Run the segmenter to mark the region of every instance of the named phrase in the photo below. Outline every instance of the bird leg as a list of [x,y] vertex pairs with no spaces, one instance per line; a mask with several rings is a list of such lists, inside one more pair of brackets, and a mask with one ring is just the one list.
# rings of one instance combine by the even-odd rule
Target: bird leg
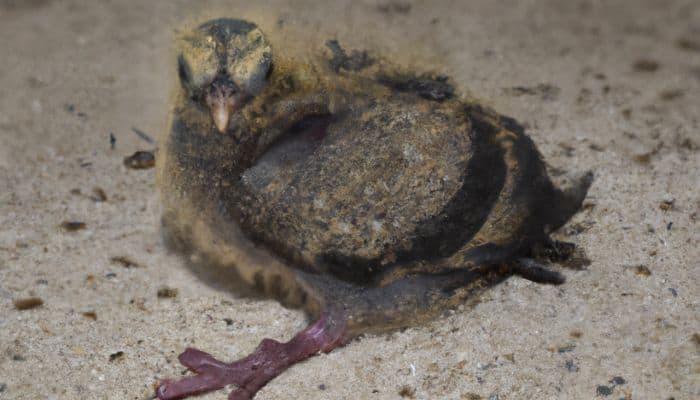
[[321,352],[328,352],[344,344],[348,341],[345,317],[340,313],[324,312],[316,322],[294,336],[290,341],[283,343],[270,339],[264,339],[250,355],[231,363],[225,363],[217,360],[207,353],[191,348],[186,349],[178,358],[183,365],[198,374],[178,380],[163,380],[156,391],[156,396],[162,400],[174,400],[215,390],[221,389],[230,384],[238,386],[229,396],[229,400],[249,400],[268,382],[293,365]]

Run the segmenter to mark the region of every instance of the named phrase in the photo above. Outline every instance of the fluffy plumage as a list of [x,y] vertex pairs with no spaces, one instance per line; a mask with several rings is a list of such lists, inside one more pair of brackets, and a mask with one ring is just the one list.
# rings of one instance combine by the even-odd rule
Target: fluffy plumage
[[562,276],[532,259],[533,249],[553,246],[548,234],[560,227],[578,210],[592,179],[589,174],[563,190],[551,183],[536,147],[516,121],[458,96],[446,77],[408,72],[363,52],[346,53],[335,41],[329,42],[332,57],[307,60],[278,58],[260,30],[248,21],[221,19],[205,23],[181,39],[178,66],[181,86],[171,124],[158,157],[159,185],[165,207],[164,226],[183,252],[198,254],[207,264],[235,270],[241,281],[287,304],[304,307],[317,321],[286,344],[265,339],[252,355],[228,365],[194,349],[187,350],[179,360],[199,375],[162,384],[158,390],[160,399],[174,399],[236,383],[231,399],[251,398],[260,387],[292,364],[321,351],[328,351],[366,331],[378,331],[418,323],[449,307],[471,300],[477,292],[515,273],[543,282],[562,283]]

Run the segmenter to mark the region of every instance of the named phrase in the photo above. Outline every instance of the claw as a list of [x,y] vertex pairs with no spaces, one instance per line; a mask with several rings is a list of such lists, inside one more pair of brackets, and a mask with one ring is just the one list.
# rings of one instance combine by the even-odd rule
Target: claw
[[530,258],[520,258],[514,265],[515,272],[522,277],[537,283],[560,284],[564,283],[565,278],[561,273],[549,269],[544,265]]
[[226,367],[226,364],[216,359],[208,353],[192,348],[187,348],[184,352],[179,355],[178,359],[182,365],[195,372],[201,373],[209,369],[209,370],[218,368],[222,369]]
[[215,375],[205,373],[194,376],[184,378],[176,381],[170,380],[162,381],[156,392],[157,398],[161,400],[173,400],[182,399],[191,396],[205,393],[211,391],[224,388],[226,384],[221,382]]

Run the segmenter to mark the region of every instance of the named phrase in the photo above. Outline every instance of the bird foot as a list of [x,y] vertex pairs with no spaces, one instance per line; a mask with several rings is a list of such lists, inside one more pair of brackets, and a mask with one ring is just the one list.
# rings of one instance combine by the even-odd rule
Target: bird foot
[[264,339],[250,355],[232,363],[221,362],[209,354],[196,349],[188,348],[178,357],[180,363],[197,374],[178,380],[163,380],[156,391],[157,398],[163,400],[175,400],[220,389],[232,384],[238,387],[228,396],[229,400],[249,400],[268,382],[294,364],[321,352],[328,352],[346,342],[346,332],[344,319],[333,318],[330,314],[325,314],[317,321],[299,333],[287,343],[281,343],[271,339]]
[[520,258],[513,265],[515,273],[528,280],[538,283],[553,284],[557,285],[565,282],[565,277],[557,271],[550,270],[546,265],[540,263],[533,259],[527,258]]

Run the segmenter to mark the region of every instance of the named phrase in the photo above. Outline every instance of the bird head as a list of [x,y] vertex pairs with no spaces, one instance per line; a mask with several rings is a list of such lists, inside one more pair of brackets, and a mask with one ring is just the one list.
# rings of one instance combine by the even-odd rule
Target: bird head
[[219,132],[226,133],[229,128],[231,117],[241,109],[264,89],[268,73],[271,67],[272,57],[270,46],[260,29],[254,24],[243,20],[233,19],[217,19],[206,22],[182,37],[179,43],[178,68],[178,75],[183,88],[191,100],[208,109],[214,125]]

